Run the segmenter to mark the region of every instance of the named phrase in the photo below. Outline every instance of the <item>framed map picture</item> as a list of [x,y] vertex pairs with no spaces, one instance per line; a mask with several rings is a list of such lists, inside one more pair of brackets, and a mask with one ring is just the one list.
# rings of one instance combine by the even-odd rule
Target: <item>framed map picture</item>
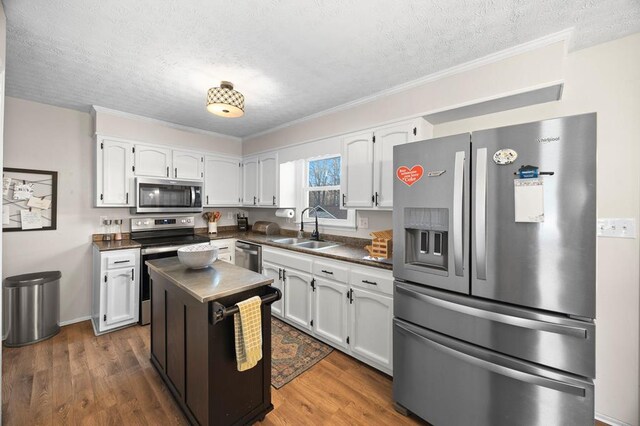
[[56,230],[57,205],[57,172],[51,171],[11,168],[3,168],[3,187],[2,196],[3,200],[2,213],[2,232],[21,231]]

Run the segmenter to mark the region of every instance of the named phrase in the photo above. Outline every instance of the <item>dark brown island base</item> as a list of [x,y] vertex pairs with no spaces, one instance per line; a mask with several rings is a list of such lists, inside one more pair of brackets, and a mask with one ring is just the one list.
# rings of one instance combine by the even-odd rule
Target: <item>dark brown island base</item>
[[[180,263],[177,257],[147,261],[151,280],[151,360],[191,424],[208,425],[239,425],[250,424],[263,419],[273,408],[271,401],[271,315],[270,304],[281,297],[279,290],[269,286],[273,280],[251,271],[218,260],[208,268],[197,270],[188,269]],[[263,299],[261,312],[262,320],[263,358],[254,368],[240,373],[236,365],[233,313],[237,311],[236,303],[256,295]]]

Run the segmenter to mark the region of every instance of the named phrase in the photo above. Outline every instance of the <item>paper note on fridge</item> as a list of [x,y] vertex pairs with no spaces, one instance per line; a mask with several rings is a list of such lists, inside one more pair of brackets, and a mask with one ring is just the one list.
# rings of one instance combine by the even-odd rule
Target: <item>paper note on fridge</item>
[[49,208],[51,204],[51,200],[48,200],[43,198],[31,197],[27,203],[27,206],[44,210],[49,209]]
[[544,188],[542,179],[514,179],[515,222],[529,222],[538,223],[544,221]]

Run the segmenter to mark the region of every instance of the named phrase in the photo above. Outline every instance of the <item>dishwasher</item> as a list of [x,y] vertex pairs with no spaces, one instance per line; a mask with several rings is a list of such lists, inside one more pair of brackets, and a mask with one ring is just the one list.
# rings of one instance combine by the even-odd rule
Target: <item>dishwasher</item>
[[261,273],[262,265],[262,246],[238,240],[235,245],[235,265],[254,271],[254,272]]

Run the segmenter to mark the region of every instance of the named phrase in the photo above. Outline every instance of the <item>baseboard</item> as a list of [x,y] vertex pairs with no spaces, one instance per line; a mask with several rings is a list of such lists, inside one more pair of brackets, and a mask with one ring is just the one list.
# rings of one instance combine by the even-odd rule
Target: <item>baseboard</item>
[[90,316],[84,316],[86,317],[81,317],[66,321],[63,321],[59,323],[60,327],[65,326],[80,322],[91,320],[92,317]]
[[595,413],[595,419],[600,421],[606,423],[611,426],[630,426],[629,424],[624,422],[607,416],[599,413]]

